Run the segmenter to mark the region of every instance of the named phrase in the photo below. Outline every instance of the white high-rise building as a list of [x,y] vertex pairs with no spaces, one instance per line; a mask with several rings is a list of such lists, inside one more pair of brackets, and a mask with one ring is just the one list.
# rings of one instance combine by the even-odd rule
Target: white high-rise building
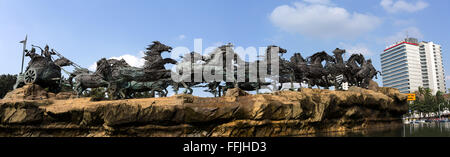
[[411,93],[417,90],[419,86],[423,86],[421,71],[420,56],[419,51],[418,44],[416,39],[409,38],[404,41],[398,42],[392,45],[385,49],[381,56],[381,62],[383,82],[383,87],[391,87],[399,89],[403,93]]
[[387,47],[381,55],[381,61],[383,82],[383,86],[397,88],[403,93],[412,93],[418,90],[419,87],[430,88],[435,93],[441,91],[445,92],[445,85],[444,70],[442,62],[441,47],[431,42],[418,42],[418,40],[414,38],[407,38],[403,41],[401,41]]
[[423,87],[431,89],[433,93],[436,93],[437,91],[446,92],[446,85],[443,64],[443,60],[442,55],[441,46],[433,43],[434,42],[421,42],[419,45],[420,56],[421,58],[422,71]]

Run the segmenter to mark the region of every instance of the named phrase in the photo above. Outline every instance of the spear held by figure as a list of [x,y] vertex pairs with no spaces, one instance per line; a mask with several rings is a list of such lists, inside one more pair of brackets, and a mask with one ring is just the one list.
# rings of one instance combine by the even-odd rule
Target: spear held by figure
[[21,70],[20,74],[24,73],[23,72],[24,59],[26,48],[27,39],[27,35],[26,34],[25,40],[19,41],[21,42],[18,42],[23,44],[23,48],[22,63]]

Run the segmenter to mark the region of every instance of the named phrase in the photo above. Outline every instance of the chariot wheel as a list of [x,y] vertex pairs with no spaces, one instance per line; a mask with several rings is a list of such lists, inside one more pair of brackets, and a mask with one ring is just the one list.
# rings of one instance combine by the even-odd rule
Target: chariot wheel
[[35,83],[35,82],[37,78],[37,74],[35,69],[29,69],[24,75],[24,81],[26,84],[30,84]]

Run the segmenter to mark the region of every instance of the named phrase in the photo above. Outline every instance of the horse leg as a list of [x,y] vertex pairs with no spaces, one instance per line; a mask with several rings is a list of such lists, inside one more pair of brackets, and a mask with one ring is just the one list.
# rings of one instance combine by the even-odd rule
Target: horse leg
[[150,96],[151,98],[155,98],[155,91],[152,89],[150,92]]
[[327,78],[324,82],[325,82],[325,86],[324,89],[329,89],[329,82]]
[[79,88],[76,88],[77,96],[77,98],[81,98],[81,97],[83,90]]
[[82,90],[80,82],[79,84],[78,82],[75,86],[74,90],[75,90],[76,93],[77,91],[77,98],[80,98],[82,94],[82,92],[85,90]]
[[370,81],[370,79],[365,78],[364,81],[364,87],[362,87],[367,89],[369,85]]
[[164,90],[160,89],[158,91],[158,97],[163,97],[163,91]]
[[308,82],[308,88],[312,89],[313,88],[312,84],[312,80],[310,79],[306,82]]
[[181,82],[181,83],[184,87],[185,88],[183,92],[185,94],[187,94],[188,90],[190,90],[190,86],[189,88],[188,86],[185,82]]
[[158,97],[163,97],[164,93],[164,89],[163,89],[160,87],[157,88],[158,93]]
[[258,86],[256,89],[256,94],[259,94],[260,85],[259,82],[257,86]]
[[75,88],[74,87],[73,84],[73,80],[72,82],[74,76],[75,75],[71,74],[68,79],[71,89]]
[[189,89],[189,94],[193,95],[191,94],[193,94],[193,90],[190,86]]
[[162,92],[161,94],[162,90],[158,89],[156,89],[156,92],[158,93],[156,93],[158,97],[162,97]]
[[290,79],[291,89],[289,90],[294,91],[294,89],[295,91],[294,86],[293,80],[294,80],[292,75],[291,74]]
[[116,83],[112,84],[110,87],[112,92],[110,93],[112,94],[111,99],[115,100],[119,99],[119,93],[118,88]]
[[174,91],[175,95],[178,95],[179,85],[178,83],[174,83],[172,87],[173,91]]
[[211,93],[215,96],[213,97],[217,97],[217,93],[216,89],[210,88],[210,93]]
[[126,99],[126,94],[124,90],[125,89],[121,89],[120,91],[119,89],[119,93],[121,97],[120,99]]
[[338,81],[337,80],[336,78],[334,81],[335,90],[336,90],[340,89],[340,85]]
[[[83,92],[86,91],[87,88],[82,87],[80,88],[81,94],[81,96]],[[93,93],[89,92],[89,96],[90,95]]]
[[118,85],[118,83],[116,83],[112,85],[112,87],[114,91],[114,98],[115,100],[120,99],[125,99],[126,97],[126,95],[124,91],[126,88],[123,87]]
[[[279,91],[278,84],[277,86],[278,82],[279,81],[274,81],[273,88],[275,92],[278,91]],[[281,87],[282,87],[282,86],[281,85]]]
[[128,99],[135,98],[136,97],[136,93],[132,92],[124,92],[126,93],[126,97],[124,98]]
[[168,91],[165,87],[164,89],[164,93],[165,91],[164,96],[165,97],[167,97]]

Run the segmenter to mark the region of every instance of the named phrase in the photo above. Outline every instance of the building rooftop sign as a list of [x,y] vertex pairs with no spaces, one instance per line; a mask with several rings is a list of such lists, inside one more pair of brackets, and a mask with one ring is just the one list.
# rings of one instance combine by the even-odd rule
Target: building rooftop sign
[[404,41],[405,42],[401,42],[384,50],[385,51],[389,50],[400,45],[404,44],[408,44],[418,46],[418,44],[417,43],[413,43]]

